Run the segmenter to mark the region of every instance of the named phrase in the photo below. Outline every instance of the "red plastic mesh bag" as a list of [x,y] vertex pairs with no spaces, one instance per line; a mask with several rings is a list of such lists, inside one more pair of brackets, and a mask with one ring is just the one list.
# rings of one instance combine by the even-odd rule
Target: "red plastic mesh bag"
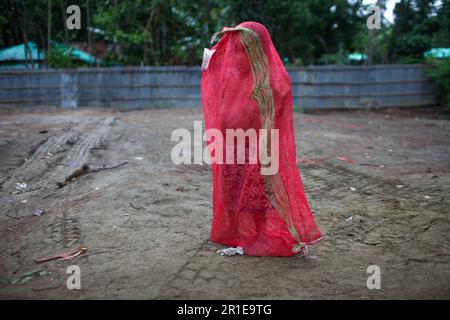
[[261,175],[261,163],[227,164],[212,163],[213,187],[213,220],[211,234],[212,241],[228,246],[241,246],[247,255],[260,256],[290,256],[300,252],[305,244],[311,244],[321,239],[321,235],[307,201],[296,162],[296,150],[293,126],[293,119],[291,85],[290,79],[276,51],[266,28],[257,22],[244,22],[233,28],[223,28],[221,40],[210,50],[215,50],[202,76],[202,98],[206,129],[219,129],[226,136],[225,129],[279,129],[279,169],[275,175]]

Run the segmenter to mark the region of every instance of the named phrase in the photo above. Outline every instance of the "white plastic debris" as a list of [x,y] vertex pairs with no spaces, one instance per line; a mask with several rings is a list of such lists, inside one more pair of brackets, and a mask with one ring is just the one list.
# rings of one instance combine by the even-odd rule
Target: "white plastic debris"
[[242,247],[228,247],[230,248],[221,249],[217,250],[216,253],[222,256],[226,256],[243,255],[244,253],[244,251]]
[[304,257],[306,259],[315,259],[317,256],[313,254],[312,250],[310,245],[304,245],[302,248],[301,252],[297,255],[300,257]]
[[356,191],[356,188],[352,187],[350,187],[351,192],[352,191]]
[[27,186],[27,184],[25,183],[16,183],[15,189],[18,190],[22,191],[26,190]]
[[203,60],[201,70],[207,70],[211,59],[213,55],[215,52],[215,50],[211,50],[207,48],[204,48],[203,56]]
[[348,222],[352,220],[353,218],[353,216],[351,216],[347,218],[346,217],[345,221]]
[[134,157],[135,160],[143,160],[143,157]]
[[429,199],[431,198],[427,195],[425,195],[424,197],[425,199]]
[[397,188],[403,188],[403,185],[396,185]]
[[34,212],[34,215],[40,217],[44,214],[45,214],[45,210],[41,208],[36,208]]

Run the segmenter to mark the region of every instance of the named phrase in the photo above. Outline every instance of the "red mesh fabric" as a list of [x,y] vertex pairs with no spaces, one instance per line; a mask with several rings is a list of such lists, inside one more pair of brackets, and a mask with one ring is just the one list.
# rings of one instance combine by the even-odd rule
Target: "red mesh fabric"
[[[321,236],[303,190],[302,182],[296,163],[296,150],[293,126],[293,119],[291,85],[290,79],[276,51],[266,28],[257,22],[245,22],[236,27],[253,30],[258,37],[267,60],[270,72],[269,76],[274,108],[273,128],[279,129],[279,167],[278,174],[272,178],[270,195],[265,186],[266,176],[261,175],[260,164],[212,164],[213,186],[213,220],[211,234],[211,241],[228,246],[242,246],[246,255],[261,256],[292,256],[303,244],[310,244],[319,240]],[[254,97],[255,80],[251,65],[251,57],[240,35],[242,31],[224,28],[225,32],[220,40],[212,49],[216,50],[202,76],[202,97],[206,130],[213,128],[220,130],[225,138],[225,129],[260,129],[263,118],[258,103]],[[275,204],[274,198],[279,199],[279,204]]]

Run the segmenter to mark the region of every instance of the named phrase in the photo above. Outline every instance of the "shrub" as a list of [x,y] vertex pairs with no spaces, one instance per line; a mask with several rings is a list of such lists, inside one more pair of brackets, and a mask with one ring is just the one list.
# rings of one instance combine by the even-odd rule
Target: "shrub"
[[445,110],[450,110],[450,58],[443,59],[437,59],[429,60],[428,63],[427,73],[428,77],[434,81],[437,87],[439,95],[443,105],[447,109]]

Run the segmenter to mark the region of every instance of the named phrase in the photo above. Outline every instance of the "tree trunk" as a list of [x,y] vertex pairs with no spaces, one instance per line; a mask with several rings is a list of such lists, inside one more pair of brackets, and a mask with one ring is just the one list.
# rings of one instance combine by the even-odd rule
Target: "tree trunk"
[[88,0],[86,0],[87,14],[87,22],[88,40],[88,48],[89,54],[93,55],[92,44],[91,34],[90,17],[90,1]]
[[25,6],[23,11],[22,20],[22,34],[24,43],[25,53],[25,61],[27,69],[28,67],[28,61],[30,61],[31,66],[34,70],[34,62],[31,49],[30,49],[28,41],[28,32],[27,28],[28,24],[28,16],[27,7]]
[[66,1],[64,0],[62,1],[61,2],[61,7],[63,22],[64,38],[64,42],[67,46],[68,42],[68,30],[66,24],[67,19],[66,8]]
[[51,47],[51,23],[52,17],[51,12],[52,0],[48,0],[48,4],[47,21],[47,52]]
[[[370,29],[369,32],[368,44],[366,54],[367,54],[367,58],[365,62],[365,64],[369,65],[373,63],[373,55],[375,50],[377,29]],[[376,4],[380,9],[380,19],[381,28],[383,27],[382,23],[383,19],[383,15],[385,7],[385,0],[377,0]]]

